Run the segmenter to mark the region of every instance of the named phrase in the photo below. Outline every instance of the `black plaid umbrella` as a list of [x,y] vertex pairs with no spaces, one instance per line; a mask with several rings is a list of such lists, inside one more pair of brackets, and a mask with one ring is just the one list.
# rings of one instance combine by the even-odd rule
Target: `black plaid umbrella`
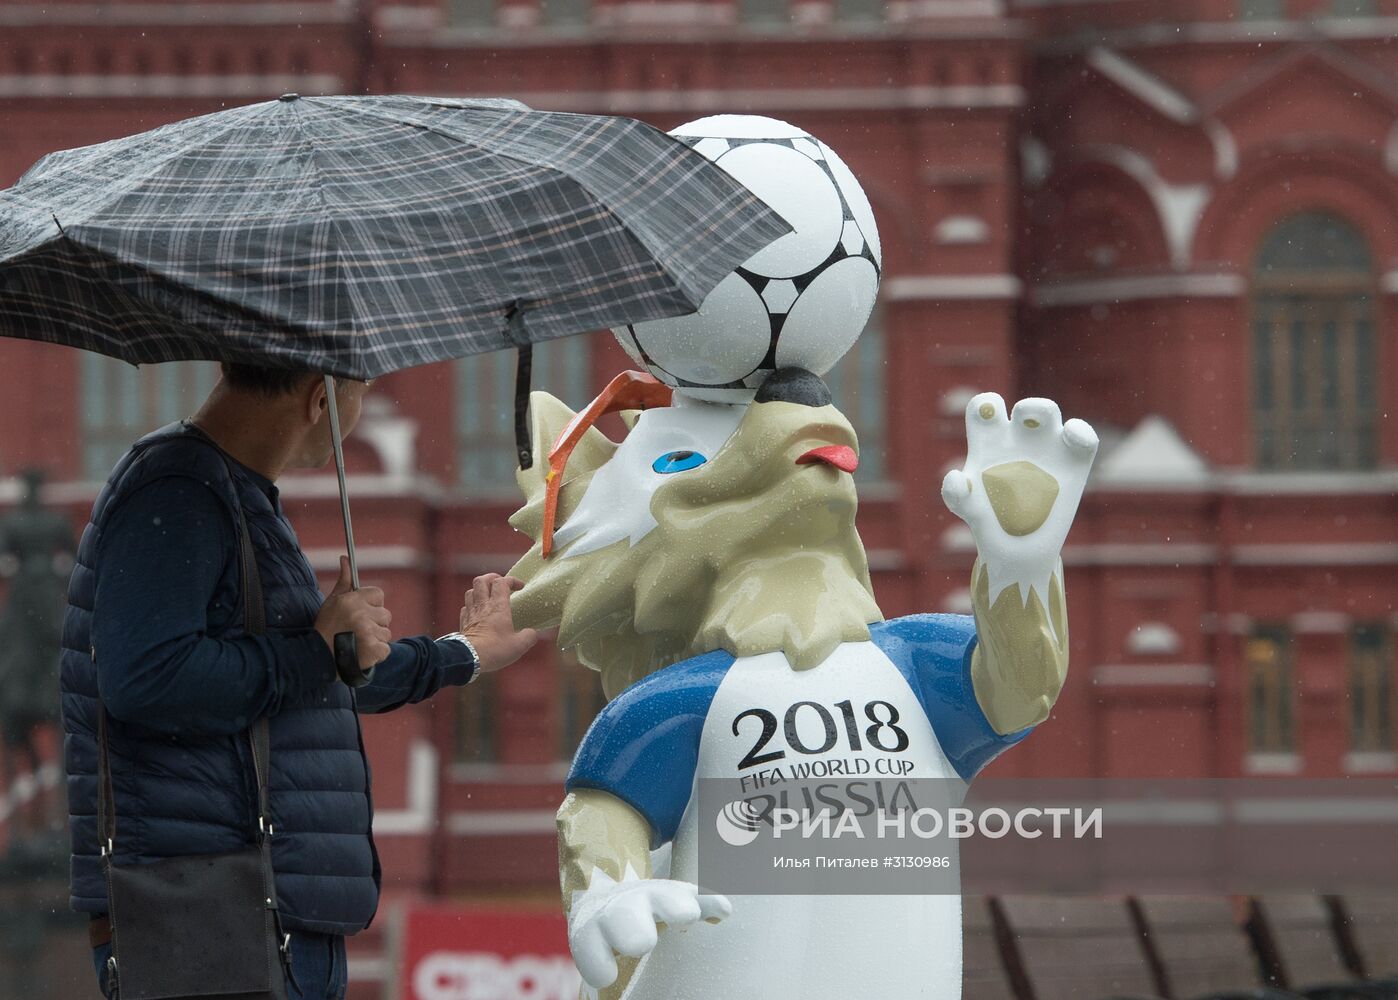
[[[291,367],[363,380],[414,365],[511,347],[521,349],[521,386],[528,384],[528,345],[570,334],[691,313],[723,276],[790,228],[778,215],[707,158],[648,125],[623,118],[532,111],[518,102],[407,97],[286,97],[231,109],[119,140],[48,155],[0,196],[0,335],[66,344],[137,363],[200,359]],[[347,502],[343,503],[348,545],[354,558]],[[520,462],[531,462],[524,430]]]
[[531,111],[517,102],[396,97],[287,97],[232,109],[114,141],[46,156],[0,197],[0,334],[68,344],[138,363],[199,359],[289,365],[364,380],[396,369],[601,328],[692,312],[725,274],[790,227],[723,170],[656,129],[629,119]]

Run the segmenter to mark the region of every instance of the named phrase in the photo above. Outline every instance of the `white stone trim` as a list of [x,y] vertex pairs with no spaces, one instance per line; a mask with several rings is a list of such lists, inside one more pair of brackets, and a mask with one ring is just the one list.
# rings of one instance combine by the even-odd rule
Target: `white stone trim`
[[[373,474],[351,474],[346,476],[346,489],[352,504],[356,499],[383,498],[415,498],[428,502],[441,502],[447,495],[434,478],[426,474],[408,477]],[[310,499],[339,497],[338,480],[332,473],[294,473],[278,478],[277,485],[283,498]]]
[[[1201,21],[1179,24],[1163,22],[1108,30],[1094,37],[1092,44],[1107,44],[1119,47],[1169,46],[1193,44],[1284,43],[1322,39],[1388,39],[1398,33],[1398,17],[1382,16],[1378,17],[1325,17],[1272,20],[1252,19]],[[1018,8],[1116,2],[1122,0],[1014,0]],[[1049,51],[1076,51],[1085,47],[1081,41],[1069,35],[1049,42]]]
[[110,99],[259,97],[272,100],[282,93],[292,91],[309,95],[338,93],[345,88],[341,76],[330,74],[299,75],[288,73],[261,75],[180,75],[86,74],[68,75],[46,74],[22,75],[0,75],[0,98],[89,98],[98,97]]
[[1244,760],[1244,770],[1249,774],[1285,775],[1299,773],[1302,768],[1302,760],[1299,753],[1248,753]]
[[943,599],[941,606],[941,611],[956,614],[968,615],[973,613],[973,600],[969,588],[962,588],[948,593]]
[[1256,623],[1252,616],[1242,613],[1233,613],[1228,615],[1225,623],[1226,629],[1230,634],[1242,636],[1250,635],[1254,632]]
[[1107,543],[1076,545],[1070,543],[1063,549],[1063,560],[1066,566],[1188,566],[1211,565],[1218,561],[1219,549],[1215,545],[1199,543]]
[[1235,176],[1238,169],[1239,155],[1236,141],[1231,131],[1223,124],[1215,119],[1208,119],[1201,123],[1214,148],[1215,158],[1214,167],[1215,173],[1220,179],[1227,180]]
[[439,763],[437,750],[427,739],[414,739],[408,747],[406,798],[406,806],[396,809],[375,809],[372,828],[374,836],[424,835],[433,831],[437,815],[437,782]]
[[1124,0],[1010,0],[1010,4],[1013,9],[1027,9],[1076,6],[1097,6],[1115,2],[1120,3]]
[[428,31],[436,29],[443,24],[445,11],[442,5],[423,6],[402,4],[393,4],[377,8],[374,12],[375,27],[387,32],[412,31]]
[[1241,495],[1378,495],[1398,493],[1398,471],[1388,469],[1363,472],[1272,472],[1241,469],[1233,469],[1215,473],[1220,488],[1224,491]]
[[1288,544],[1269,544],[1241,545],[1232,549],[1233,563],[1243,566],[1322,566],[1341,565],[1358,566],[1381,565],[1398,565],[1398,543],[1304,543]]
[[974,537],[969,526],[959,520],[957,520],[944,531],[940,538],[940,546],[944,551],[964,553],[976,551],[976,547]]
[[445,819],[447,833],[459,836],[485,836],[518,834],[555,836],[557,831],[556,824],[556,812],[552,810],[521,809],[517,810],[487,810],[451,813]]
[[891,22],[917,21],[927,19],[953,18],[998,17],[1004,13],[1003,0],[891,0],[886,6],[886,19]]
[[1178,632],[1170,625],[1157,621],[1141,622],[1128,634],[1125,644],[1128,652],[1140,656],[1170,656],[1178,652],[1182,643]]
[[600,5],[594,8],[592,23],[598,26],[708,26],[733,24],[736,18],[736,8],[732,5],[690,0],[674,0],[664,3],[654,3],[647,0],[625,0],[623,2]]
[[1041,308],[1068,307],[1167,298],[1230,298],[1242,296],[1247,290],[1247,280],[1241,275],[1223,272],[1211,273],[1185,273],[1077,279],[1043,283],[1032,287],[1029,292],[1030,303]]
[[890,278],[883,283],[883,294],[891,301],[940,300],[1013,300],[1021,296],[1022,284],[1016,276],[1008,274],[974,274],[970,275],[905,275]]
[[262,3],[165,3],[120,2],[116,3],[58,3],[38,4],[24,3],[0,5],[0,26],[10,27],[97,26],[133,25],[146,26],[196,26],[206,28],[236,25],[305,25],[345,23],[353,19],[353,5],[345,2],[307,3],[266,2]]
[[890,572],[899,571],[907,568],[909,564],[908,556],[901,550],[888,548],[866,550],[867,561],[870,572]]
[[1203,184],[1176,184],[1166,181],[1160,174],[1150,158],[1138,150],[1110,143],[1092,143],[1078,147],[1074,152],[1073,161],[1102,162],[1115,167],[1134,180],[1148,196],[1155,210],[1168,247],[1172,266],[1181,273],[1188,268],[1193,238],[1199,221],[1211,195],[1210,186]]
[[[359,570],[417,570],[427,568],[433,562],[430,554],[410,545],[392,545],[366,546],[356,545],[356,562]],[[304,553],[312,568],[317,572],[338,573],[339,557],[344,554],[344,547],[303,549]]]
[[1287,622],[1293,633],[1313,635],[1322,634],[1346,634],[1352,626],[1352,618],[1344,613],[1318,610],[1311,610],[1292,615]]
[[1346,754],[1343,762],[1343,766],[1346,772],[1352,774],[1378,774],[1398,771],[1398,753],[1392,752],[1374,752],[1351,752]]
[[350,955],[347,959],[347,978],[353,982],[388,982],[393,972],[394,966],[388,958],[382,956],[370,957]]
[[[1398,821],[1398,798],[1368,798],[1306,797],[1292,796],[1272,798],[1241,798],[1234,802],[1236,820],[1243,823],[1296,824],[1317,823],[1321,824],[1389,822]],[[1298,771],[1301,759],[1295,754],[1254,754],[1249,758],[1292,758]],[[1257,771],[1256,773],[1296,773],[1293,771]],[[1278,765],[1285,765],[1287,761],[1278,760]]]
[[566,777],[572,765],[568,760],[544,763],[530,764],[506,764],[490,762],[474,763],[453,763],[447,769],[448,779],[454,783],[469,783],[515,785],[560,784]]
[[37,797],[45,790],[55,788],[62,778],[63,772],[58,761],[49,761],[41,765],[36,771],[17,775],[11,785],[0,792],[0,828],[4,827],[11,817],[25,805]]
[[[442,489],[433,477],[424,474],[407,479],[370,474],[352,474],[347,476],[347,490],[352,502],[376,498],[413,499],[429,504],[447,503],[454,495]],[[277,483],[282,498],[302,500],[338,498],[339,494],[337,478],[332,474],[295,473],[280,477]],[[44,485],[42,496],[46,503],[65,504],[92,503],[103,488],[104,482],[92,480],[74,480]],[[22,487],[17,477],[0,478],[0,504],[17,502],[22,494]],[[505,498],[500,504],[512,510],[518,503]]]
[[1012,109],[1022,105],[1026,97],[1021,86],[1004,85],[926,86],[868,88],[802,88],[617,91],[526,91],[507,94],[480,94],[442,93],[446,97],[485,96],[506,97],[519,100],[534,108],[603,113],[624,113],[630,111],[668,111],[687,113],[737,113],[782,110],[841,110]]
[[1086,59],[1089,66],[1167,118],[1181,124],[1192,124],[1197,120],[1198,112],[1193,102],[1161,79],[1131,60],[1103,46],[1096,46],[1088,52]]
[[964,214],[952,214],[941,219],[934,227],[934,239],[941,245],[966,245],[981,244],[989,241],[990,229],[984,219],[976,215]]

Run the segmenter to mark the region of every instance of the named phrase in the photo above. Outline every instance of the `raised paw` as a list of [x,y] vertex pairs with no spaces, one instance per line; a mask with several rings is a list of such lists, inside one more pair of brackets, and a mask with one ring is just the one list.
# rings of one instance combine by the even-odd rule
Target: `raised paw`
[[998,393],[980,393],[969,402],[966,413],[968,452],[964,468],[947,473],[941,490],[949,508],[970,525],[982,560],[990,573],[993,593],[1013,582],[1044,585],[1056,562],[1082,494],[1099,442],[1093,429],[1079,418],[1063,422],[1058,406],[1045,398],[1025,398],[1010,411]]

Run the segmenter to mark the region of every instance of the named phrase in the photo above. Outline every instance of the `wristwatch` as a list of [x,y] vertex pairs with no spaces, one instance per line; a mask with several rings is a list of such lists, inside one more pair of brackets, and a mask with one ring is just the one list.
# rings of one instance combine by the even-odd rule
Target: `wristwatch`
[[473,644],[465,635],[458,631],[454,631],[438,637],[438,641],[454,641],[463,644],[471,654],[473,665],[473,672],[467,683],[473,682],[482,674],[480,658]]

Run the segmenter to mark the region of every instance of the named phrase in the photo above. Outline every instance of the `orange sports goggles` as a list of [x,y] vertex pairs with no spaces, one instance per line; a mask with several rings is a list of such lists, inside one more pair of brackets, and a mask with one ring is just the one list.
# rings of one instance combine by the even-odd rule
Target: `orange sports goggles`
[[575,447],[603,415],[620,411],[670,406],[672,401],[672,389],[649,374],[636,371],[625,371],[614,378],[586,408],[576,414],[554,443],[549,453],[549,470],[546,476],[546,497],[541,539],[541,555],[547,559],[553,549],[553,537],[564,470]]

